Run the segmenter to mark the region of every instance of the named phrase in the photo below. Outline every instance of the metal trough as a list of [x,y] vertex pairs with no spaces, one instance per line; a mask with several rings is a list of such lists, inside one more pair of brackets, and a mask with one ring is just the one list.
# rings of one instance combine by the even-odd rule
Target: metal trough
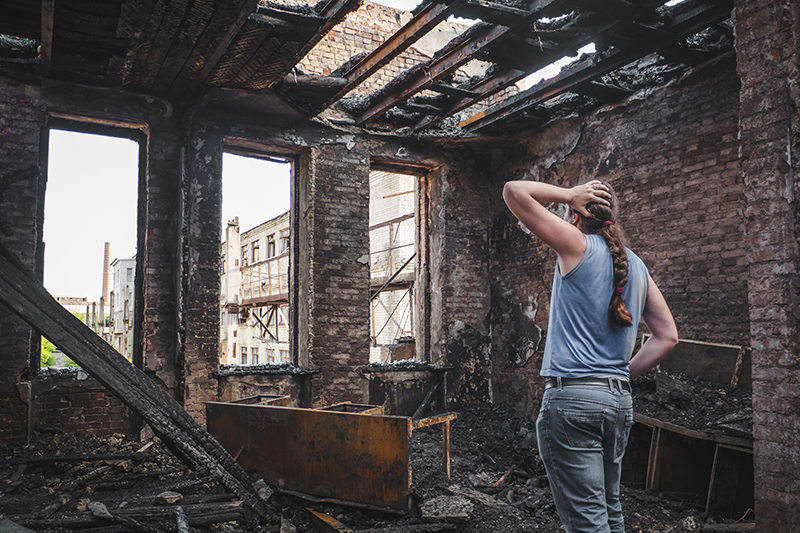
[[226,449],[238,454],[238,462],[246,468],[253,468],[270,483],[283,491],[317,501],[328,501],[403,513],[410,509],[411,468],[410,463],[410,439],[413,429],[443,423],[443,466],[449,477],[449,423],[458,415],[450,413],[415,421],[409,417],[391,416],[371,412],[379,408],[354,404],[339,404],[322,409],[303,409],[260,404],[209,402],[207,406],[208,430]]

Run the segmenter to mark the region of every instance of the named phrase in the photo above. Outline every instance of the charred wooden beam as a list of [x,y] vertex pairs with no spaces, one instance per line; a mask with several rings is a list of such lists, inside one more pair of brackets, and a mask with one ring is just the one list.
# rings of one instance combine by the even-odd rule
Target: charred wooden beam
[[558,0],[535,0],[526,15],[518,18],[512,26],[500,26],[490,27],[486,32],[476,32],[467,40],[433,60],[420,69],[408,80],[397,83],[397,87],[381,98],[355,120],[360,125],[370,122],[384,113],[390,108],[439,81],[469,61],[492,47],[497,45],[500,40],[521,30],[526,29],[550,7],[558,3]]
[[49,74],[52,56],[53,36],[54,12],[54,0],[42,0],[41,9],[41,43],[40,60],[42,73],[45,75]]
[[692,10],[693,17],[681,16],[680,20],[676,20],[667,25],[665,32],[661,33],[661,38],[624,51],[616,49],[607,50],[575,63],[566,68],[556,77],[538,84],[529,90],[509,98],[497,105],[462,122],[461,126],[472,132],[476,132],[502,120],[507,120],[528,111],[533,107],[570,90],[574,87],[606,74],[635,60],[650,54],[666,44],[685,37],[724,20],[729,17],[732,4],[727,0],[710,5],[704,4],[705,9],[700,11]]
[[452,96],[472,98],[480,96],[480,93],[475,91],[465,89],[449,85],[445,83],[435,83],[428,87],[428,90]]
[[4,246],[0,245],[0,298],[10,309],[43,335],[146,421],[157,435],[184,461],[193,469],[199,465],[219,475],[222,483],[262,516],[267,514],[266,504],[259,499],[246,472],[214,438],[204,429],[168,394],[143,372],[135,367],[89,328],[56,301],[41,284]]
[[339,91],[316,108],[315,112],[325,108],[362,83],[380,69],[411,46],[441,22],[453,13],[465,0],[455,0],[448,3],[430,3],[399,30],[387,39],[380,46],[354,66],[347,75],[348,83]]
[[415,131],[439,122],[442,119],[452,115],[474,104],[499,92],[509,86],[515,83],[526,76],[527,72],[516,69],[508,69],[496,75],[483,81],[473,88],[473,92],[478,94],[478,96],[465,96],[452,103],[449,108],[443,115],[437,116],[430,115],[422,118],[414,127]]
[[287,50],[283,53],[277,54],[280,58],[278,63],[273,64],[271,68],[271,79],[264,82],[264,88],[272,88],[283,79],[306,54],[318,44],[321,39],[350,13],[358,8],[362,0],[331,0],[318,11],[319,16],[324,22],[317,28],[316,33],[301,46]]
[[345,87],[348,83],[348,79],[346,78],[330,76],[310,75],[299,75],[290,73],[284,77],[284,83],[288,84],[305,85],[324,87]]
[[[233,4],[229,2],[223,2],[220,9],[215,13],[215,25],[226,29],[220,34],[207,33],[198,41],[192,54],[181,72],[175,80],[172,92],[178,94],[195,91],[207,81],[209,75],[213,72],[235,38],[257,6],[259,0],[244,0],[237,9],[231,11]],[[210,48],[214,51],[208,53],[204,51]],[[198,69],[193,68],[196,64],[202,66]],[[222,7],[227,7],[226,11],[222,11]]]

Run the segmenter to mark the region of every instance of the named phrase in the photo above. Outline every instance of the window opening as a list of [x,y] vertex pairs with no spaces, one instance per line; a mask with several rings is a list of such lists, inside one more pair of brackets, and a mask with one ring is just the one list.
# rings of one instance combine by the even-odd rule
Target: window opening
[[[222,263],[220,300],[221,314],[224,318],[220,320],[220,364],[256,365],[260,363],[272,364],[289,361],[290,332],[287,320],[278,319],[289,315],[289,249],[276,253],[275,235],[290,234],[290,212],[291,165],[289,160],[252,154],[244,155],[227,150],[223,155],[222,180]],[[273,354],[284,352],[287,360],[276,361]],[[238,337],[241,343],[241,351],[237,353],[233,339]],[[227,257],[241,258],[241,264],[237,261],[227,261]],[[259,356],[262,352],[266,357],[262,363]],[[263,246],[265,250],[264,258],[260,251]]]
[[417,220],[418,180],[417,176],[373,170],[370,175],[370,218],[369,225],[370,247],[370,335],[371,339],[370,362],[388,362],[396,360],[415,359],[417,355],[415,339],[416,265],[417,241],[419,233]]
[[[133,357],[135,283],[134,276],[136,261],[140,144],[130,138],[93,134],[54,128],[49,130],[47,181],[45,196],[43,239],[45,244],[44,263],[44,285],[59,302],[90,327],[130,361]],[[43,338],[40,367],[59,367],[78,366]]]

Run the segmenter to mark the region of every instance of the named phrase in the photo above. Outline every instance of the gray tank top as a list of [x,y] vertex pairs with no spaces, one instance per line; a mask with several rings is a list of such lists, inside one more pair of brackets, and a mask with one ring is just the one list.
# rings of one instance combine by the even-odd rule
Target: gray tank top
[[628,262],[628,281],[623,290],[623,296],[633,321],[633,326],[620,328],[611,325],[609,321],[608,306],[613,290],[613,268],[611,255],[603,238],[598,235],[586,235],[586,250],[577,265],[564,276],[556,266],[550,302],[550,313],[541,376],[575,378],[590,376],[614,376],[629,380],[629,362],[636,339],[638,326],[646,302],[649,284],[648,270],[641,259],[626,247]]

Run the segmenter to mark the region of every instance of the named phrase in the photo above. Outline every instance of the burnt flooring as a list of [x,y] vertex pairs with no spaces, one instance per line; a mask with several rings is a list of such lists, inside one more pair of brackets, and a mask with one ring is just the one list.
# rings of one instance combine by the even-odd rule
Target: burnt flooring
[[[6,519],[41,533],[67,531],[99,533],[130,531],[260,532],[309,532],[322,531],[312,521],[308,508],[327,515],[354,531],[392,532],[445,531],[497,533],[562,531],[537,449],[534,421],[513,417],[506,409],[492,405],[479,405],[457,411],[458,418],[451,423],[451,478],[442,472],[442,426],[414,430],[412,441],[412,511],[404,516],[334,504],[314,503],[277,492],[270,497],[271,515],[260,518],[248,510],[209,473],[189,470],[159,439],[143,442],[118,435],[107,437],[71,434],[40,428],[28,445],[0,446],[0,532]],[[672,374],[646,376],[635,383],[634,394],[637,412],[696,429],[742,433],[748,431],[748,416],[752,424],[752,409],[747,391],[714,385]],[[703,512],[705,503],[697,498],[656,493],[635,485],[622,484],[622,500],[627,532],[659,532],[702,531],[704,525],[722,521]],[[187,518],[183,523],[177,518],[181,512]]]

